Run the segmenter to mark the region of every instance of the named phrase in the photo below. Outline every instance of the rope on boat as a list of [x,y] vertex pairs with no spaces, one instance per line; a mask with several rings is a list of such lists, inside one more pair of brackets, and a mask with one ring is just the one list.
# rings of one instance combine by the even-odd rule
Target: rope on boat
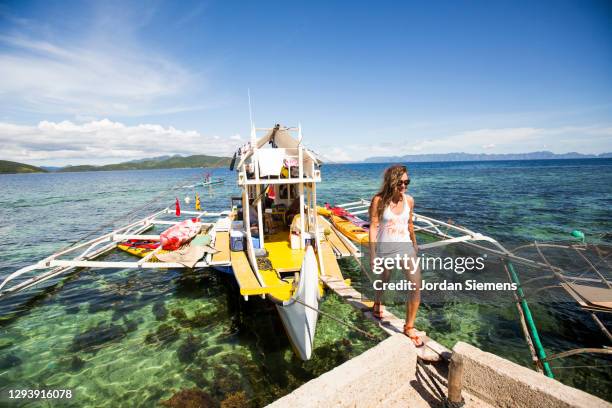
[[369,338],[373,340],[381,341],[385,339],[379,337],[359,328],[353,324],[344,321],[326,312],[324,312],[319,309],[309,305],[296,298],[294,301],[310,309],[315,311],[323,316],[328,318],[338,323],[358,332]]

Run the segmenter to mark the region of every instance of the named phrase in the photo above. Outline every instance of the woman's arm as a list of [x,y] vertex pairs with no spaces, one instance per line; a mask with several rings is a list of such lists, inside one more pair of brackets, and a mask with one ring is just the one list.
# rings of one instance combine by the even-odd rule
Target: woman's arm
[[414,229],[413,217],[414,215],[414,200],[411,196],[407,196],[408,198],[408,203],[410,204],[409,225],[409,231],[410,237],[413,243],[415,251],[416,253],[418,250],[418,246]]

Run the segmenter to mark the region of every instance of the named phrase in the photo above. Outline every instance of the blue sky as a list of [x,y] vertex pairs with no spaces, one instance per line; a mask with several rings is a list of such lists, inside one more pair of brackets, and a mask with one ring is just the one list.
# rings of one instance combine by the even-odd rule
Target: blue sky
[[503,153],[536,151],[599,153],[612,151],[612,4],[608,1],[358,2],[122,2],[14,1],[0,4],[0,158],[38,164],[107,163],[165,154],[230,154],[249,134],[247,88],[251,90],[257,127],[302,123],[306,144],[333,160],[357,160],[371,156],[446,152]]

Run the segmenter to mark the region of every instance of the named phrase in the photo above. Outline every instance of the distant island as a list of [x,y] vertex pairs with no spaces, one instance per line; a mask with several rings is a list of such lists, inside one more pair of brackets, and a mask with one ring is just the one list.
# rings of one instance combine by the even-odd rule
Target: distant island
[[217,167],[224,167],[229,166],[231,158],[225,157],[202,155],[182,156],[178,155],[174,155],[128,161],[116,164],[103,165],[99,166],[91,165],[82,165],[59,167],[38,167],[16,162],[6,161],[0,161],[0,174],[13,173],[78,172],[93,171],[134,170],[161,169],[186,168]]
[[583,154],[575,152],[571,152],[563,154],[558,154],[548,151],[540,151],[538,152],[507,154],[476,154],[456,152],[457,153],[433,154],[421,154],[398,156],[382,156],[366,158],[363,162],[368,163],[410,162],[449,162],[472,161],[488,161],[511,160],[539,160],[562,159],[581,159],[604,158],[612,158],[612,153],[604,153],[597,155]]
[[[97,166],[93,165],[80,165],[59,167],[55,166],[42,166],[38,167],[22,163],[0,160],[0,174],[17,173],[77,172],[94,171],[169,169],[177,168],[228,167],[232,158],[226,157],[202,155],[183,156],[179,155],[168,156],[140,159],[113,164]],[[612,153],[605,153],[597,155],[590,155],[573,152],[562,154],[557,154],[547,151],[512,154],[474,154],[466,153],[422,154],[398,156],[382,156],[368,158],[359,162],[364,163],[415,162],[450,162],[475,161],[524,160],[576,159],[612,158]]]
[[0,160],[0,174],[19,173],[46,173],[47,171],[45,169],[27,164],[10,161]]

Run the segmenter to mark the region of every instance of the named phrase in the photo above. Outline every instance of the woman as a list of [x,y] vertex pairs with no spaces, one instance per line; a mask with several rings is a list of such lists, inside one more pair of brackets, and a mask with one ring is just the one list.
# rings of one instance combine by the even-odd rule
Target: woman
[[[371,263],[378,256],[383,258],[407,255],[416,259],[418,248],[414,231],[413,218],[414,199],[405,193],[410,182],[407,168],[402,165],[394,165],[385,170],[382,188],[372,199],[369,212],[370,216],[370,225],[369,234]],[[423,347],[423,342],[417,334],[414,325],[420,301],[421,275],[418,266],[414,269],[409,268],[405,272],[407,280],[413,283],[414,290],[411,290],[406,304],[406,322],[404,326],[404,333],[412,340],[416,347]],[[381,301],[383,291],[376,291],[373,313],[375,317],[382,318],[383,313]],[[383,273],[383,282],[389,281],[391,271],[387,269]]]

